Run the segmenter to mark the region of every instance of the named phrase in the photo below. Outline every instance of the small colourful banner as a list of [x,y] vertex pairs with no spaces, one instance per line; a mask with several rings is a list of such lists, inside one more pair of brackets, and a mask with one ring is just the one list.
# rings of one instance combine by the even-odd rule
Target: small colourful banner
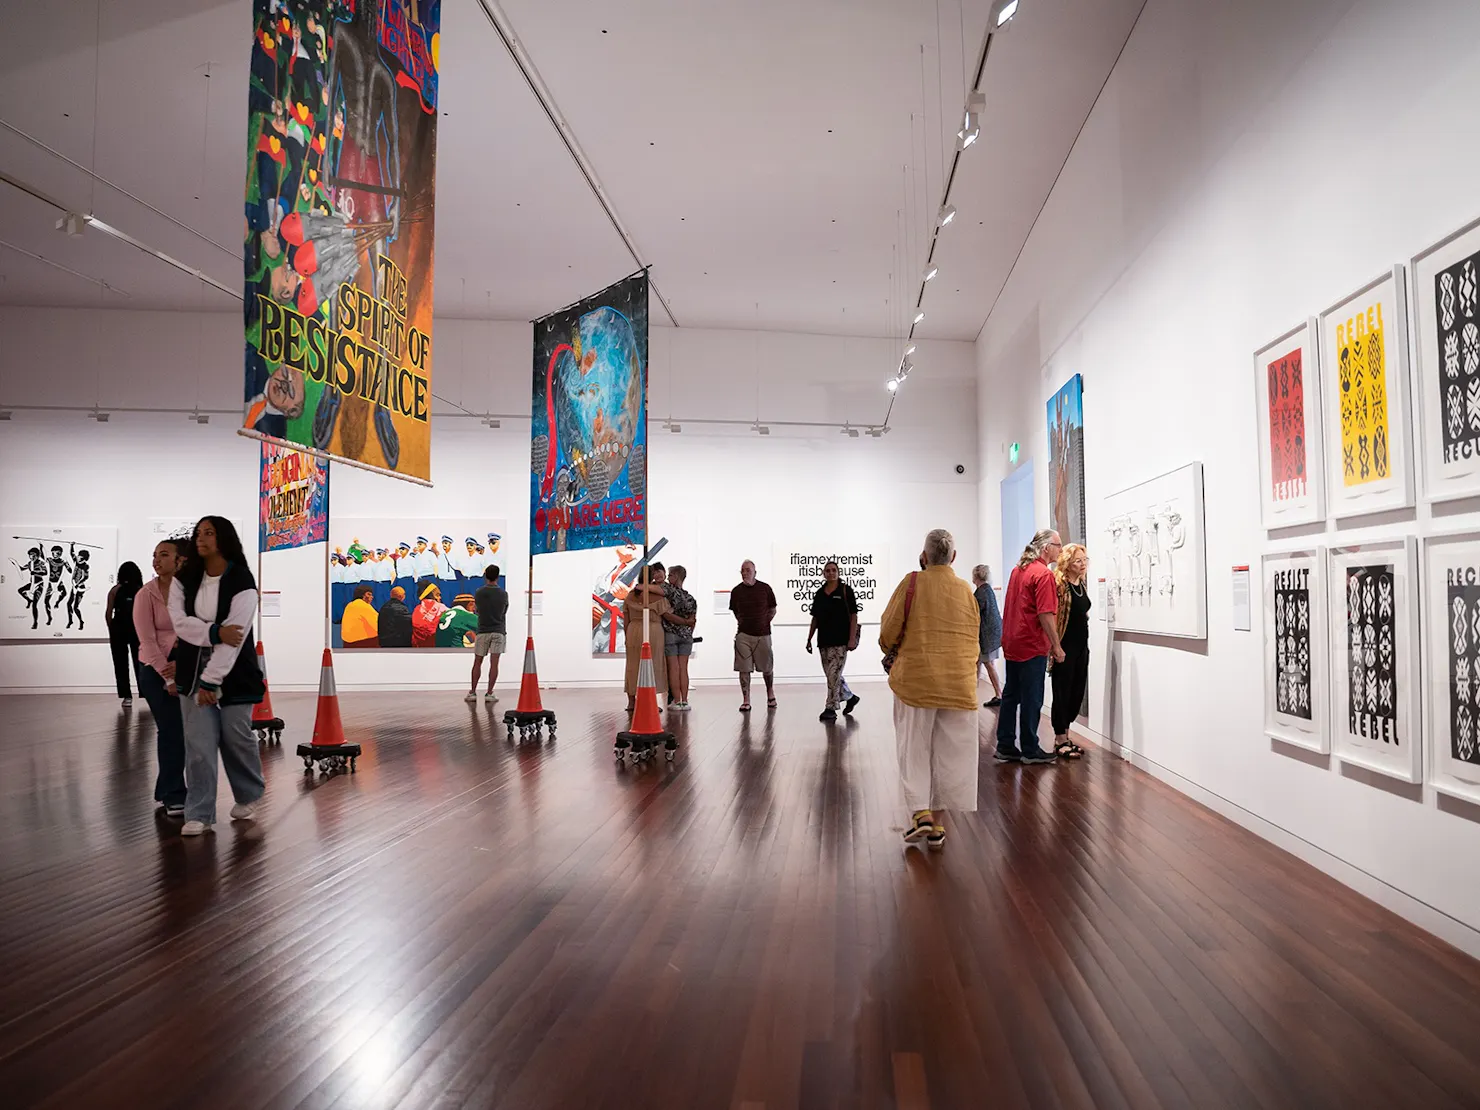
[[328,524],[328,464],[326,460],[264,440],[261,445],[259,523],[259,552],[293,548],[326,541]]

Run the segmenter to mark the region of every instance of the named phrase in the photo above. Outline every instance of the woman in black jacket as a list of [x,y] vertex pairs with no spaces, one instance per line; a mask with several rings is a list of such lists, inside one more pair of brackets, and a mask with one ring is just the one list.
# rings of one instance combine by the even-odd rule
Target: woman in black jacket
[[263,699],[265,686],[257,662],[251,629],[257,606],[257,588],[233,524],[222,516],[206,516],[197,523],[184,567],[176,575],[170,587],[169,610],[178,640],[175,650],[176,676],[185,727],[187,795],[182,835],[191,836],[207,832],[215,822],[218,753],[236,802],[231,811],[232,820],[250,820],[265,789],[258,746],[251,727],[252,706]]

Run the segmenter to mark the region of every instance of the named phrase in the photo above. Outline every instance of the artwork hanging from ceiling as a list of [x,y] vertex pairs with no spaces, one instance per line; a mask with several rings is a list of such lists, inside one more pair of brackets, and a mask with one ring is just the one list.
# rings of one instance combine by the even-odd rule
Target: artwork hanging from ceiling
[[648,276],[643,270],[586,299],[534,322],[530,521],[531,554],[645,543],[647,521],[647,432]]
[[1115,629],[1197,639],[1207,637],[1206,556],[1202,463],[1194,462],[1111,495],[1105,502],[1106,528],[1102,550],[1109,552],[1111,565],[1107,583],[1107,600],[1114,613]]
[[1317,349],[1319,323],[1314,317],[1255,352],[1254,365],[1259,472],[1263,527],[1270,529],[1317,522],[1324,517],[1324,463],[1322,451],[1321,397],[1321,369]]
[[[387,650],[472,648],[477,624],[474,600],[489,565],[505,566],[501,551],[507,521],[493,518],[387,519],[333,519],[330,525],[328,550],[332,647]],[[499,586],[506,589],[507,574],[500,573]]]
[[1266,554],[1262,561],[1264,629],[1264,683],[1265,731],[1270,737],[1320,753],[1331,750],[1327,722],[1329,698],[1325,552],[1318,548]]
[[109,639],[105,616],[107,595],[116,581],[118,532],[116,527],[63,527],[44,525],[0,525],[0,639],[105,641]]
[[1428,743],[1428,782],[1439,791],[1480,805],[1480,532],[1429,537],[1425,540],[1423,585],[1425,642],[1422,654],[1425,679],[1424,725]]
[[1326,495],[1331,515],[1341,518],[1409,506],[1414,503],[1409,387],[1405,268],[1400,265],[1320,314],[1323,391],[1322,408],[1326,462]]
[[1422,433],[1423,487],[1427,500],[1442,501],[1480,494],[1480,221],[1474,222],[1426,250],[1413,260],[1415,348],[1416,352],[1415,377]]
[[1417,556],[1416,540],[1411,536],[1329,549],[1328,590],[1333,750],[1342,761],[1411,783],[1421,782],[1422,745],[1418,730],[1418,682],[1419,670]]
[[1064,543],[1084,543],[1086,535],[1086,512],[1083,428],[1083,394],[1082,375],[1074,374],[1047,403],[1049,459],[1050,522]]
[[432,370],[433,224],[441,0],[407,4],[388,0],[254,0],[245,207],[245,413],[242,432],[429,485]]
[[328,464],[326,460],[265,440],[261,445],[259,488],[259,552],[287,549],[326,541],[328,526]]

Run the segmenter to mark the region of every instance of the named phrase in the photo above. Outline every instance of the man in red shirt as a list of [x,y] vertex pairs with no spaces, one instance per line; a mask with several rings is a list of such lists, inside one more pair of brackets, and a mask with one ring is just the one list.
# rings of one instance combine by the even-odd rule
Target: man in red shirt
[[[1051,568],[1061,551],[1060,535],[1052,530],[1041,530],[1034,536],[1011,575],[1004,600],[1002,647],[1005,659],[1006,677],[998,719],[996,761],[1000,763],[1052,764],[1056,757],[1040,748],[1037,735],[1044,697],[1044,685],[1049,655],[1056,661],[1064,660],[1057,628],[1058,588]],[[1016,743],[1020,731],[1021,752]]]

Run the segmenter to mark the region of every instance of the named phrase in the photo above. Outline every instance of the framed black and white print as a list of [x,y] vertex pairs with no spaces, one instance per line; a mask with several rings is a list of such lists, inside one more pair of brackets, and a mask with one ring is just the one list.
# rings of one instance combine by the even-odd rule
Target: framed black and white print
[[1429,537],[1424,541],[1424,614],[1425,732],[1428,743],[1428,781],[1437,791],[1480,804],[1480,532]]
[[1323,754],[1330,752],[1328,721],[1329,697],[1325,551],[1319,548],[1267,553],[1262,560],[1264,631],[1264,683],[1265,733],[1272,738]]
[[1270,529],[1317,522],[1324,518],[1324,461],[1322,443],[1320,369],[1318,351],[1319,322],[1313,317],[1259,350],[1254,357],[1254,373],[1260,489],[1263,527]]
[[1400,264],[1323,312],[1320,317],[1320,354],[1323,384],[1322,410],[1327,478],[1325,492],[1330,515],[1338,519],[1414,505],[1414,489],[1407,323],[1406,268]]
[[1413,260],[1413,315],[1416,334],[1414,380],[1421,421],[1423,492],[1426,501],[1442,501],[1480,494],[1480,221],[1476,221],[1424,251]]
[[1423,741],[1420,733],[1417,550],[1416,538],[1410,536],[1328,549],[1328,619],[1330,662],[1332,748],[1339,760],[1411,783],[1421,782]]

